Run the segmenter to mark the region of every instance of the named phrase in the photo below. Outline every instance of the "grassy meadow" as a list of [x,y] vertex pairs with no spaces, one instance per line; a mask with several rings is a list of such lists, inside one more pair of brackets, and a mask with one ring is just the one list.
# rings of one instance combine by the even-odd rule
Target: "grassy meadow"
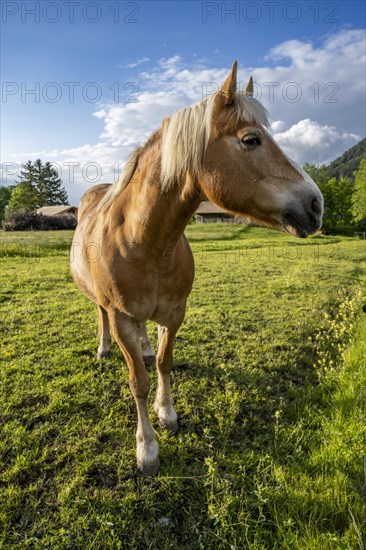
[[[114,549],[349,550],[365,548],[364,520],[366,433],[366,370],[365,366],[366,316],[361,309],[365,299],[365,240],[317,235],[301,241],[269,230],[222,224],[190,225],[186,230],[196,259],[196,278],[185,321],[176,339],[172,387],[181,430],[175,438],[160,430],[151,406],[151,419],[159,437],[161,469],[156,478],[141,477],[135,465],[136,414],[123,356],[114,343],[110,359],[97,362],[97,316],[95,306],[77,290],[68,267],[71,232],[0,233],[1,274],[0,461],[0,549]],[[151,405],[156,386],[155,369],[150,367],[152,382]],[[149,323],[149,333],[156,348],[156,327]]]

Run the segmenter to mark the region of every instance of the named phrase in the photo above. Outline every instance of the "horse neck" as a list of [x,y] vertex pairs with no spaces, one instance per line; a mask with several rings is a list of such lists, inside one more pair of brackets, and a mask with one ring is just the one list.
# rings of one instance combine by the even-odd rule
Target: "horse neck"
[[144,163],[139,167],[125,190],[116,202],[116,209],[123,212],[125,221],[124,228],[125,235],[128,240],[151,254],[163,254],[174,249],[201,200],[199,188],[193,180],[188,176],[180,183],[173,186],[167,190],[162,189],[160,181],[160,162],[152,166],[151,163]]

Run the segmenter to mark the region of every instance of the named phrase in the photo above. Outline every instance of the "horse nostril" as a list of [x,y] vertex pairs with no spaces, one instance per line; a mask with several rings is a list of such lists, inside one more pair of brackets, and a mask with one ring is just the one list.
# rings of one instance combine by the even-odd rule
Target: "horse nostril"
[[313,199],[312,203],[311,204],[312,211],[316,214],[321,214],[322,210],[321,204],[320,203],[317,199]]

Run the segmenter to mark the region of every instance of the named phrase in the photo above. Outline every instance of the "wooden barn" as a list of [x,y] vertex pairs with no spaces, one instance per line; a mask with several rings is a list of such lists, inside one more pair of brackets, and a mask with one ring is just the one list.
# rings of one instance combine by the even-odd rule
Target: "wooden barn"
[[39,215],[48,216],[73,216],[77,217],[78,209],[77,207],[68,205],[58,205],[56,206],[45,206],[40,208],[35,212]]
[[203,201],[200,205],[196,211],[195,216],[196,223],[209,223],[222,222],[235,223],[235,217],[220,207],[216,205],[209,201]]

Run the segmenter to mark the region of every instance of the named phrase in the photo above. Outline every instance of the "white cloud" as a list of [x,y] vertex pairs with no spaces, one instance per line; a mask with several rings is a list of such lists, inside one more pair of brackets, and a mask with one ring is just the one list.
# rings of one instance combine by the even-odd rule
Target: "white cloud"
[[310,159],[313,162],[320,163],[329,162],[346,149],[354,145],[359,141],[360,136],[346,132],[340,133],[335,126],[321,125],[317,122],[309,119],[304,119],[286,129],[278,124],[274,125],[277,130],[274,130],[274,138],[290,157],[299,164],[303,164]]
[[342,132],[348,132],[363,135],[365,131],[365,80],[363,68],[366,62],[365,49],[365,30],[342,30],[337,34],[327,37],[321,45],[316,47],[310,43],[298,40],[287,41],[274,47],[270,52],[268,58],[278,63],[274,66],[254,68],[254,79],[257,84],[258,95],[269,110],[272,120],[285,120],[288,125],[292,125],[305,118],[315,120],[321,124],[335,126]]
[[282,132],[288,128],[287,123],[281,120],[276,121],[272,122],[271,127],[273,133],[275,134],[281,132]]
[[[327,162],[332,160],[364,135],[365,82],[362,68],[365,62],[365,35],[363,30],[344,30],[327,38],[316,47],[312,43],[299,40],[291,40],[275,46],[267,55],[271,65],[240,69],[238,75],[241,88],[245,85],[250,74],[253,74],[257,92],[273,120],[273,131],[275,138],[288,154],[297,162]],[[138,81],[137,103],[113,103],[101,105],[93,114],[104,126],[98,142],[71,149],[64,149],[24,155],[14,153],[8,160],[41,158],[52,159],[62,165],[68,162],[79,162],[80,168],[75,171],[75,182],[66,185],[72,201],[76,203],[82,192],[94,182],[86,179],[81,169],[88,163],[99,163],[102,173],[99,182],[112,181],[116,176],[113,166],[120,165],[135,146],[144,142],[147,138],[160,124],[164,116],[170,115],[180,108],[202,99],[206,91],[215,91],[227,76],[229,67],[208,68],[201,58],[188,65],[180,56],[160,59],[150,72],[141,72]],[[143,64],[147,58],[140,58],[133,66]]]
[[120,68],[125,68],[129,69],[137,67],[142,64],[147,62],[150,61],[150,58],[146,57],[142,57],[134,62],[129,63],[125,65],[119,65]]

